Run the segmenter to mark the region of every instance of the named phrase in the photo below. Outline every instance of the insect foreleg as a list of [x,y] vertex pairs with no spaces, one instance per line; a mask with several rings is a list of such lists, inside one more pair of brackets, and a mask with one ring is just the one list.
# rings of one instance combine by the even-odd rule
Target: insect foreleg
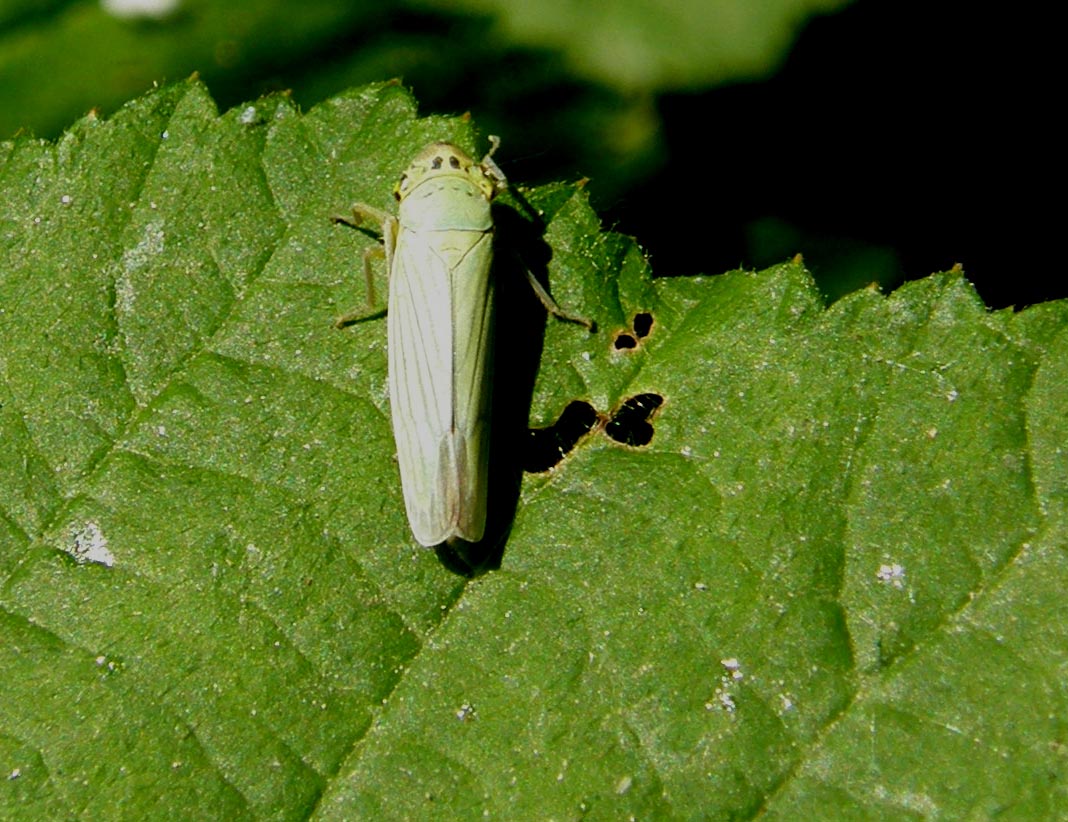
[[384,312],[376,307],[374,279],[374,260],[385,257],[387,277],[391,269],[393,253],[396,243],[398,223],[396,218],[384,211],[364,204],[353,204],[351,218],[339,216],[332,217],[334,222],[362,230],[367,223],[377,223],[381,229],[381,245],[370,247],[363,252],[363,265],[365,278],[366,308],[344,314],[335,320],[334,327],[341,328],[362,321],[382,316]]

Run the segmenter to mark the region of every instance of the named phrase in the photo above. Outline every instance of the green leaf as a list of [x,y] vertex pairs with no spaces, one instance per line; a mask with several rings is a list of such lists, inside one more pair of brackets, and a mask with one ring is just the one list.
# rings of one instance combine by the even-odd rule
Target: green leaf
[[52,135],[73,118],[96,106],[110,110],[157,82],[202,72],[216,88],[223,87],[236,95],[251,83],[260,88],[277,88],[278,68],[323,52],[342,30],[358,31],[373,26],[381,11],[375,4],[304,0],[298,12],[285,0],[251,0],[238,4],[208,0],[181,0],[159,19],[111,14],[105,2],[80,3],[58,0],[0,0],[0,76],[5,94],[4,111],[0,112],[0,135],[5,137],[21,127]]
[[[188,0],[157,4],[162,14],[124,15],[108,11],[120,3],[77,3],[61,0],[0,0],[0,78],[5,104],[0,113],[0,137],[27,128],[49,136],[92,107],[112,109],[154,83],[199,72],[224,99],[240,99],[244,89],[294,88],[300,100],[317,101],[352,83],[378,77],[403,76],[430,96],[461,88],[504,117],[516,99],[554,95],[587,132],[593,129],[632,149],[649,138],[655,116],[646,100],[623,102],[606,89],[628,93],[702,87],[717,82],[765,75],[781,64],[801,27],[811,16],[840,10],[849,0],[786,0],[758,5],[732,0],[708,1],[614,0],[593,5],[527,0],[466,0],[462,3],[431,0],[383,3],[304,0],[299,8],[281,0],[247,0],[239,4],[217,0]],[[579,88],[577,78],[588,78],[604,88]],[[610,116],[617,134],[596,123]],[[500,87],[497,77],[507,78],[508,87]]]
[[[499,224],[534,225],[522,200],[543,214],[549,284],[563,307],[598,320],[599,334],[550,319],[502,327],[500,378],[534,359],[530,424],[549,426],[571,400],[588,401],[605,420],[639,393],[663,396],[648,447],[624,447],[596,429],[548,473],[527,477],[500,568],[468,580],[413,543],[404,517],[389,428],[383,320],[335,330],[332,319],[363,301],[360,256],[375,240],[329,220],[356,201],[391,209],[391,185],[412,154],[434,138],[483,148],[465,119],[416,118],[412,98],[394,83],[356,89],[301,115],[285,97],[264,98],[221,115],[195,80],[155,91],[105,121],[86,117],[54,145],[26,139],[0,145],[0,623],[0,776],[0,816],[7,818],[329,819],[734,818],[1055,818],[1066,804],[1068,464],[1064,456],[1068,305],[1054,302],[1019,313],[987,311],[959,272],[940,274],[885,296],[866,289],[825,307],[801,262],[707,278],[655,280],[634,241],[601,230],[580,186],[514,187]],[[644,337],[633,326],[645,312],[654,322]]]

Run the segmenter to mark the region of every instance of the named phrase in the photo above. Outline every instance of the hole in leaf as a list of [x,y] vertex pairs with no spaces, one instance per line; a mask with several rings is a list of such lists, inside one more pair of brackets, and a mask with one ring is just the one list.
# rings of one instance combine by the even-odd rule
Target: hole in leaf
[[613,344],[616,350],[630,350],[638,348],[641,340],[649,335],[654,323],[652,314],[645,312],[635,314],[632,324],[632,333],[625,331],[618,332]]
[[524,465],[525,470],[533,473],[544,472],[556,465],[574,448],[578,441],[598,423],[597,411],[588,403],[583,401],[572,401],[564,410],[554,424],[545,428],[529,430]]
[[626,400],[605,427],[605,433],[615,441],[632,446],[646,446],[653,439],[654,428],[648,420],[663,403],[663,396],[651,393],[638,394]]

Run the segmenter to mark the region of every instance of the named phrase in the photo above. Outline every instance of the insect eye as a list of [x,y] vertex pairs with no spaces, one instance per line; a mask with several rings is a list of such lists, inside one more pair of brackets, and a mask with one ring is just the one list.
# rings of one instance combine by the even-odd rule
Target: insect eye
[[450,166],[454,169],[460,169],[460,162],[458,158],[454,155],[449,157]]
[[432,169],[437,170],[441,168],[443,160],[442,156],[436,156],[432,162],[431,167]]

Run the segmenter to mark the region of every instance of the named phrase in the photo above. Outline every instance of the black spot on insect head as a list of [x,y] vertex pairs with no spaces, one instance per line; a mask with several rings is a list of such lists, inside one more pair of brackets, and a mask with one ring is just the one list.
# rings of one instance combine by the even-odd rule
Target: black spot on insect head
[[459,158],[452,154],[449,159],[450,166],[454,169],[460,169],[460,162]]
[[435,157],[431,164],[431,169],[437,170],[441,168],[443,163],[443,159],[440,155]]
[[644,446],[650,444],[655,431],[649,420],[663,402],[663,397],[653,393],[643,393],[625,400],[609,421],[605,427],[605,433],[612,439],[623,444],[633,446]]
[[527,472],[536,473],[547,471],[556,465],[574,448],[578,441],[595,427],[599,420],[597,412],[589,403],[577,400],[571,402],[564,410],[556,422],[545,428],[529,430],[524,460],[524,468]]

